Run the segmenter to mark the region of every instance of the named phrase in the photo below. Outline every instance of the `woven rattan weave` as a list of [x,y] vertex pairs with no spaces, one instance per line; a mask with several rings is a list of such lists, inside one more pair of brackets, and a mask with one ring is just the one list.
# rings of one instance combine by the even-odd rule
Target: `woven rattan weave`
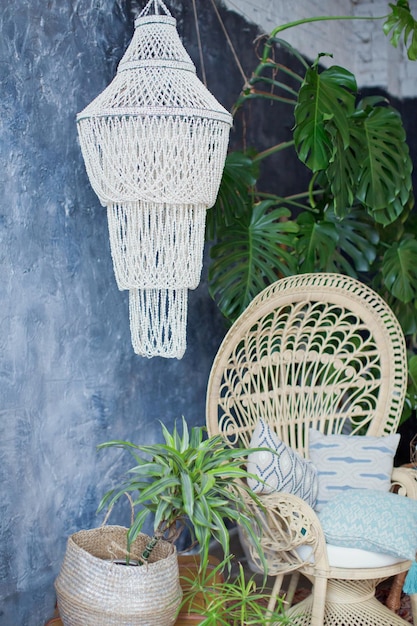
[[[257,421],[261,417],[271,426],[280,439],[307,457],[309,427],[325,433],[345,433],[381,436],[396,432],[403,406],[407,377],[405,342],[399,323],[385,302],[373,291],[354,279],[336,274],[306,274],[279,280],[257,296],[228,332],[215,358],[209,381],[207,399],[207,424],[210,436],[220,432],[233,445],[248,446]],[[410,562],[404,561],[383,568],[361,569],[343,569],[329,566],[324,537],[318,517],[306,502],[291,494],[273,493],[262,498],[267,511],[263,542],[269,565],[269,574],[277,577],[273,596],[279,592],[284,575],[293,572],[302,573],[313,582],[313,594],[306,600],[287,611],[297,626],[394,626],[407,623],[374,599],[375,583],[409,568]],[[392,478],[400,492],[417,498],[417,483],[406,470],[395,469]],[[303,561],[296,549],[303,545],[311,546],[315,561]],[[251,553],[255,566],[260,567],[259,557]],[[411,602],[417,616],[417,602],[414,595]],[[286,599],[291,603],[292,590]]]

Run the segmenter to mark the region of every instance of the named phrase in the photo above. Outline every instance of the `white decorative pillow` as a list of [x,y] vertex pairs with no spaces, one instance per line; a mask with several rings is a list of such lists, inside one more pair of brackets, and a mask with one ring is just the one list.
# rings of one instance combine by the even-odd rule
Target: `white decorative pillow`
[[400,435],[396,434],[380,437],[353,435],[325,435],[310,428],[309,435],[309,457],[316,467],[318,478],[318,492],[316,510],[320,511],[327,502],[337,495],[349,489],[371,489],[383,491],[389,491],[390,487],[394,456],[400,440]]
[[261,417],[255,428],[250,444],[250,448],[268,448],[272,451],[256,451],[248,454],[247,470],[258,477],[259,481],[248,479],[249,486],[257,493],[269,493],[276,491],[293,494],[301,498],[314,508],[317,495],[317,475],[316,470],[312,463],[302,457],[280,440]]

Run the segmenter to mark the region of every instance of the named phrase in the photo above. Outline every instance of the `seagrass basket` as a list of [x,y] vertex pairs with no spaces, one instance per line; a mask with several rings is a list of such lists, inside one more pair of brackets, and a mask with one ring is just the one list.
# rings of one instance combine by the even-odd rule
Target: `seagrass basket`
[[[96,529],[79,531],[69,537],[66,551],[60,572],[55,582],[59,612],[64,626],[170,626],[175,623],[178,608],[182,598],[176,549],[168,542],[161,540],[154,549],[148,563],[141,566],[129,566],[115,563],[126,557],[126,528],[119,526],[105,526]],[[130,554],[132,559],[141,555],[150,538],[146,534],[141,534],[132,545]]]

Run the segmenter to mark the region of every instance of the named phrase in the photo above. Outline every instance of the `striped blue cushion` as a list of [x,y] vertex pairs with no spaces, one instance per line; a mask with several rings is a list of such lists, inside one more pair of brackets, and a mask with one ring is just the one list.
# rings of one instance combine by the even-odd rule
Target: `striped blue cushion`
[[276,491],[293,494],[301,498],[314,508],[317,495],[317,471],[311,462],[305,459],[279,439],[265,421],[261,418],[256,426],[251,439],[250,448],[262,447],[271,449],[271,451],[255,451],[248,455],[247,471],[257,476],[260,480],[248,479],[249,486],[257,493],[269,493]]
[[327,502],[337,495],[349,489],[356,488],[372,489],[387,492],[390,488],[394,457],[400,438],[399,433],[383,437],[347,435],[325,435],[310,428],[309,435],[309,457],[317,469],[318,477],[318,493],[316,510],[320,511]]

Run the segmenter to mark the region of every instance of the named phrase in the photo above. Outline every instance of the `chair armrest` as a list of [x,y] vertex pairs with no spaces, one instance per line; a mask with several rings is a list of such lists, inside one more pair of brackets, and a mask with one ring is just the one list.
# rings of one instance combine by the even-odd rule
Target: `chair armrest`
[[[312,560],[323,569],[328,569],[327,555],[324,535],[318,517],[312,508],[303,500],[295,495],[277,492],[259,497],[265,511],[261,514],[262,532],[261,543],[268,566],[268,575],[276,575],[294,571]],[[262,570],[261,561],[253,546],[247,541],[252,561],[258,569]],[[304,545],[311,546],[311,551],[306,561],[297,552],[297,548]]]
[[391,490],[411,498],[417,499],[417,470],[409,467],[399,467],[393,469],[391,480]]

